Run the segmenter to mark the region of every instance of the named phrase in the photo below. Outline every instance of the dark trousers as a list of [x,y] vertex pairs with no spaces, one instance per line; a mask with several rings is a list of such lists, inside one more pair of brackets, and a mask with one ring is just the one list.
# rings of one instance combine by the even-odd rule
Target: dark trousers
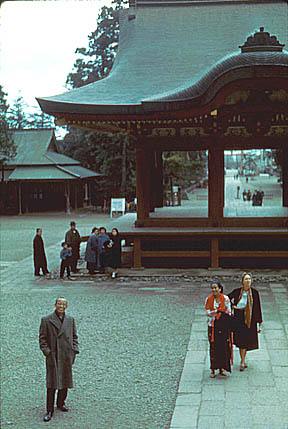
[[40,274],[40,270],[41,268],[43,273],[45,276],[48,272],[47,265],[42,265],[34,264],[34,269],[35,267],[34,274],[35,276],[39,276]]
[[[46,404],[47,412],[51,412],[52,413],[54,412],[54,408],[55,396],[56,389],[50,388],[48,388],[47,391],[47,400]],[[63,406],[64,403],[68,393],[68,389],[67,388],[63,388],[65,389],[58,390],[57,399],[57,407],[59,407]]]
[[79,249],[78,246],[73,246],[72,244],[72,256],[69,258],[70,260],[71,271],[75,273],[77,270],[77,265],[79,253]]
[[66,268],[67,275],[69,278],[70,274],[70,263],[69,259],[65,259],[67,260],[63,260],[61,261],[60,272],[60,278],[63,278],[65,270]]

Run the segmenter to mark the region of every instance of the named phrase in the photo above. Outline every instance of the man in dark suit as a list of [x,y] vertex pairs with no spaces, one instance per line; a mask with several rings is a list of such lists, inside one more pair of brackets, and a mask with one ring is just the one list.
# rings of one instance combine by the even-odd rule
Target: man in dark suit
[[42,231],[41,227],[36,229],[36,234],[33,240],[33,246],[34,268],[34,275],[36,276],[40,276],[40,268],[41,268],[44,275],[48,274],[49,272],[47,268],[47,261],[45,253],[44,244],[42,237]]
[[72,220],[70,223],[70,230],[66,232],[65,237],[65,242],[69,245],[67,246],[72,248],[71,265],[71,271],[74,273],[78,272],[77,271],[77,262],[80,257],[80,246],[81,238],[79,233],[77,229],[76,228],[76,223]]
[[55,304],[56,310],[52,314],[42,318],[39,333],[39,346],[46,358],[46,376],[47,398],[46,408],[47,412],[44,417],[45,422],[50,421],[53,415],[56,388],[58,389],[57,400],[57,408],[64,412],[68,411],[65,402],[69,388],[73,388],[72,367],[76,356],[79,352],[78,345],[78,340],[74,318],[66,315],[65,311],[67,307],[67,300],[63,297],[57,298]]

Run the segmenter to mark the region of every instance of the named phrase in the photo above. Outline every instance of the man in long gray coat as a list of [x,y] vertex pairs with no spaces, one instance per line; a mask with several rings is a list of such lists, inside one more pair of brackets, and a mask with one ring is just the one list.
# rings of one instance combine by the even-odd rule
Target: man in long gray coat
[[47,412],[44,417],[45,422],[50,421],[53,415],[56,388],[58,389],[57,400],[57,408],[64,412],[68,411],[65,402],[69,388],[73,388],[72,371],[72,366],[79,351],[78,346],[78,340],[74,318],[66,315],[65,311],[67,307],[67,301],[64,297],[56,298],[55,305],[56,309],[52,314],[42,318],[39,333],[39,346],[46,358],[46,376],[47,398]]

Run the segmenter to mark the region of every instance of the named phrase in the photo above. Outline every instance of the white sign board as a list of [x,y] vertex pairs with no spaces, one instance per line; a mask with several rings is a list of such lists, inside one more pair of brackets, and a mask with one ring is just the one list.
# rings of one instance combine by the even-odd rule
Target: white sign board
[[122,214],[125,214],[126,204],[125,198],[111,198],[111,217],[113,217],[113,213],[116,212],[122,212]]

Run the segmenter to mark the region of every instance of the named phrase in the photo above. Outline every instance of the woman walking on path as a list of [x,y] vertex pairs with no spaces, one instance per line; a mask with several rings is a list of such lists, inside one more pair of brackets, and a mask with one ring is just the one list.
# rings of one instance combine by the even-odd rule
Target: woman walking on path
[[223,294],[223,287],[220,283],[212,282],[211,287],[212,294],[206,298],[205,307],[207,316],[208,330],[208,337],[210,345],[210,367],[211,371],[210,378],[216,378],[215,370],[219,369],[219,375],[226,376],[225,370],[231,373],[232,341],[230,326],[231,306],[229,298]]
[[[254,350],[259,348],[258,339],[258,333],[261,332],[262,316],[260,300],[258,291],[251,287],[252,281],[252,273],[242,273],[242,287],[234,290],[228,295],[231,301],[234,314],[238,327],[235,331],[234,338],[235,345],[239,348],[241,361],[240,366],[240,371],[244,371],[248,366],[245,360],[247,351]],[[257,323],[259,327],[257,330]]]

